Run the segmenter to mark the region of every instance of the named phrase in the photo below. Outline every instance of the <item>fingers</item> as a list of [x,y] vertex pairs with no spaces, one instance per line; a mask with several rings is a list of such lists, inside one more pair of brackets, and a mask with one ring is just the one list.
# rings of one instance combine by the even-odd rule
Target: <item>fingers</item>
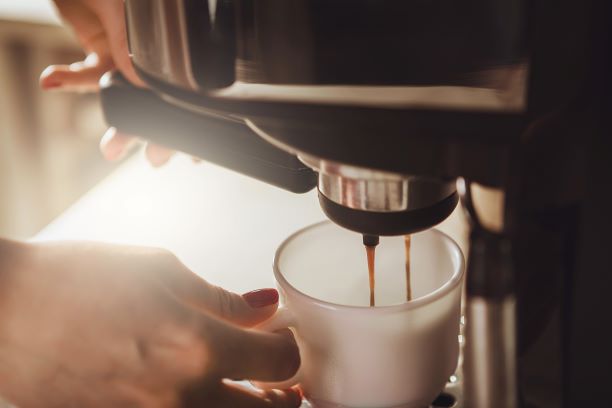
[[[69,77],[65,86],[66,89],[72,89],[76,86],[80,89],[88,90],[97,89],[97,83],[102,74],[113,67],[118,68],[129,81],[138,86],[145,86],[143,82],[137,75],[133,67],[129,56],[123,0],[90,1],[86,2],[63,0],[56,0],[55,2],[62,17],[73,29],[87,54],[96,54],[109,63],[98,66],[99,71],[91,70],[86,78],[84,74],[77,79],[73,76]],[[41,84],[44,89],[57,88],[61,86],[60,78],[53,77],[41,79]],[[50,68],[64,73],[68,71],[68,66],[56,66]],[[81,83],[87,79],[87,84]]]
[[99,58],[97,54],[93,53],[87,57],[85,61],[79,62],[69,65],[54,65],[46,68],[41,75],[40,80],[40,85],[44,90],[55,89],[59,89],[77,91],[89,91],[98,89],[98,82],[100,77],[113,66],[112,60],[103,57]]
[[208,406],[219,408],[298,408],[301,404],[301,395],[298,390],[291,389],[282,391],[278,390],[264,391],[246,388],[237,384],[225,383],[221,383],[216,390],[204,389],[195,389],[188,391],[182,400],[181,406],[188,408],[196,408]]
[[100,149],[104,158],[109,161],[116,161],[122,159],[131,148],[137,144],[137,139],[131,136],[126,135],[117,131],[115,128],[111,127],[104,134],[100,142]]
[[99,41],[100,37],[105,37],[103,27],[100,20],[96,14],[87,3],[83,1],[65,0],[55,0],[54,2],[61,17],[73,30],[86,53],[93,52],[101,54],[109,54],[107,50],[108,46],[106,41]]
[[276,333],[270,333],[248,329],[243,329],[224,322],[208,322],[205,331],[202,335],[212,349],[211,355],[215,357],[210,363],[213,371],[223,378],[244,379],[265,382],[276,382],[290,379],[297,371],[301,362],[298,347],[290,330],[286,329]]
[[165,147],[159,145],[151,144],[147,144],[145,151],[145,154],[148,160],[153,167],[158,167],[162,166],[168,162],[174,153],[174,151]]
[[[100,150],[104,158],[109,161],[114,161],[121,160],[134,146],[138,144],[138,138],[122,133],[115,128],[111,127],[104,134],[100,142]],[[157,167],[166,164],[174,153],[173,151],[161,146],[148,144],[145,150],[145,155],[152,166]]]

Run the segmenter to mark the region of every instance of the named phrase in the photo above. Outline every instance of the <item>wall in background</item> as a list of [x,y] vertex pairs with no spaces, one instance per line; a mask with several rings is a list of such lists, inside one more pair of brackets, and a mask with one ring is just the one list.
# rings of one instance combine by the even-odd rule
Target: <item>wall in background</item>
[[69,31],[52,22],[45,22],[40,19],[3,18],[0,8],[0,235],[17,238],[31,237],[115,167],[103,161],[98,151],[98,142],[105,129],[96,94],[70,94],[58,92],[42,92],[38,86],[38,77],[45,67],[53,63],[71,63],[83,57],[78,45]]

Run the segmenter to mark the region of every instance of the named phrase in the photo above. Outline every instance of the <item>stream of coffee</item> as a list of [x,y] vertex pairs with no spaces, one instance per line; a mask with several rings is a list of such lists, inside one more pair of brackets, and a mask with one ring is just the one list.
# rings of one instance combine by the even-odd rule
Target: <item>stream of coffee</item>
[[410,258],[411,236],[407,234],[404,238],[405,248],[405,264],[406,286],[406,300],[409,301],[412,299],[411,274],[410,263]]
[[366,245],[366,250],[368,267],[369,275],[370,302],[371,307],[375,306],[375,252],[376,246],[372,245]]
[[[367,258],[369,277],[369,282],[370,304],[371,307],[375,306],[375,255],[376,245],[371,245],[365,244]],[[405,252],[405,265],[406,287],[406,301],[410,301],[412,297],[411,275],[410,260],[411,236],[407,234],[404,238]]]

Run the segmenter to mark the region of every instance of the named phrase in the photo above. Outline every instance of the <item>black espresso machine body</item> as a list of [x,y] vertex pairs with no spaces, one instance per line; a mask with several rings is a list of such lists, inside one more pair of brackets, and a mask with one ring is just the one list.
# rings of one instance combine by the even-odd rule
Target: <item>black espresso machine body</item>
[[[604,300],[612,283],[602,247],[612,226],[605,198],[611,168],[608,125],[610,56],[610,5],[598,1],[506,0],[326,0],[125,0],[128,35],[134,67],[150,89],[135,89],[116,74],[102,79],[102,102],[108,122],[120,129],[212,161],[293,192],[305,192],[317,186],[322,208],[335,223],[368,235],[400,235],[428,228],[448,217],[461,197],[471,228],[467,281],[463,405],[466,407],[557,406],[610,406],[607,386],[612,359],[612,319]],[[493,228],[481,221],[473,189],[483,187],[503,198],[501,221]]]

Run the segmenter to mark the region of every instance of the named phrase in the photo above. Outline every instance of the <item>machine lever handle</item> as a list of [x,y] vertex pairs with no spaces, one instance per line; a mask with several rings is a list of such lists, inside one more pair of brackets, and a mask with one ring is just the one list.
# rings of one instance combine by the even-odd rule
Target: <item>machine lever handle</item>
[[135,87],[116,71],[105,75],[100,82],[101,103],[107,123],[124,133],[136,135],[145,139],[201,158],[208,161],[295,193],[304,193],[314,188],[317,183],[317,174],[299,161],[297,157],[274,146],[261,138],[239,119],[201,111],[195,112],[174,105],[165,101],[152,91]]

